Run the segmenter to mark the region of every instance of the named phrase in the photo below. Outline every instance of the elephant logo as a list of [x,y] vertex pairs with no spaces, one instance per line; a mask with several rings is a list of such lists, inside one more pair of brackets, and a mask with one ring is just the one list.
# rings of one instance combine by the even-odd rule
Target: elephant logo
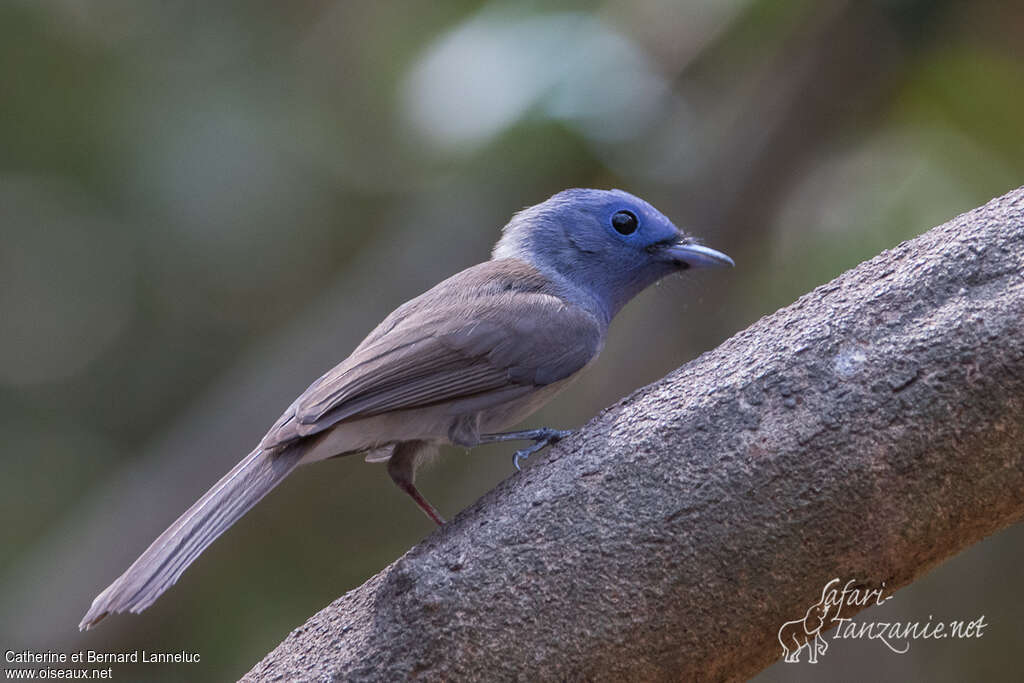
[[821,600],[810,607],[803,618],[784,623],[778,632],[778,640],[783,649],[784,661],[788,663],[795,663],[800,661],[801,651],[806,648],[808,653],[808,663],[817,663],[818,655],[822,655],[828,650],[828,644],[820,633],[831,623],[832,619],[828,617],[830,608],[835,606],[825,598],[831,583],[823,590]]

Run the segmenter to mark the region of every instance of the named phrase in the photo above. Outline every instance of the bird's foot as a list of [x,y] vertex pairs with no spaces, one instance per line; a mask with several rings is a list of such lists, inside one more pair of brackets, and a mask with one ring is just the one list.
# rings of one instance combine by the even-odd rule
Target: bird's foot
[[518,450],[513,457],[513,464],[517,470],[521,470],[520,461],[541,450],[571,435],[572,430],[560,430],[549,428],[536,429],[496,434],[481,435],[480,443],[489,443],[513,440],[533,440],[534,444],[526,448]]

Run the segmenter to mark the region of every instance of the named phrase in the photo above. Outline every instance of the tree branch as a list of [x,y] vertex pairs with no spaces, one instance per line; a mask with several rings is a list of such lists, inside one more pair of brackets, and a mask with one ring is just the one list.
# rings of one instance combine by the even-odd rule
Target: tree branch
[[938,563],[1024,515],[1024,194],[1023,187],[878,256],[750,327],[717,348],[606,410],[575,435],[508,480],[359,588],[341,597],[294,632],[247,675],[245,679],[372,678],[716,679],[749,676],[781,657],[776,632],[784,622],[801,617],[833,576],[895,590]]

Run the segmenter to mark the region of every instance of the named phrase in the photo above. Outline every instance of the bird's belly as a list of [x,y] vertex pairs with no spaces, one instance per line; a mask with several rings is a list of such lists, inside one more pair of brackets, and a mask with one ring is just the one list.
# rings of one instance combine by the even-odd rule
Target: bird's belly
[[545,386],[517,399],[500,404],[480,412],[480,430],[482,434],[499,432],[515,425],[523,420],[547,403],[559,392],[568,386],[573,378],[569,378]]
[[302,460],[303,465],[347,453],[365,451],[398,442],[420,440],[440,444],[449,444],[452,427],[464,416],[480,413],[480,433],[493,433],[514,425],[538,409],[569,383],[568,379],[539,388],[514,387],[492,395],[421,408],[390,412],[354,420],[340,422],[317,438]]
[[441,443],[447,441],[447,433],[453,421],[453,417],[433,407],[391,412],[336,424],[322,436],[303,458],[302,463],[309,463],[347,453],[369,450],[391,443],[419,440]]

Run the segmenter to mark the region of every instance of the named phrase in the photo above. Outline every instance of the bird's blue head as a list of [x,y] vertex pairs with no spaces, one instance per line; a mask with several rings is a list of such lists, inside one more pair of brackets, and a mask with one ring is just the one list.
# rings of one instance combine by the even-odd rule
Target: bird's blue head
[[544,202],[518,212],[504,229],[502,238],[494,248],[493,258],[515,258],[528,262],[549,275],[557,276],[595,301],[608,320],[640,291],[669,274],[690,268],[733,266],[732,260],[724,254],[699,244],[646,201],[620,190],[570,189],[556,194]]

